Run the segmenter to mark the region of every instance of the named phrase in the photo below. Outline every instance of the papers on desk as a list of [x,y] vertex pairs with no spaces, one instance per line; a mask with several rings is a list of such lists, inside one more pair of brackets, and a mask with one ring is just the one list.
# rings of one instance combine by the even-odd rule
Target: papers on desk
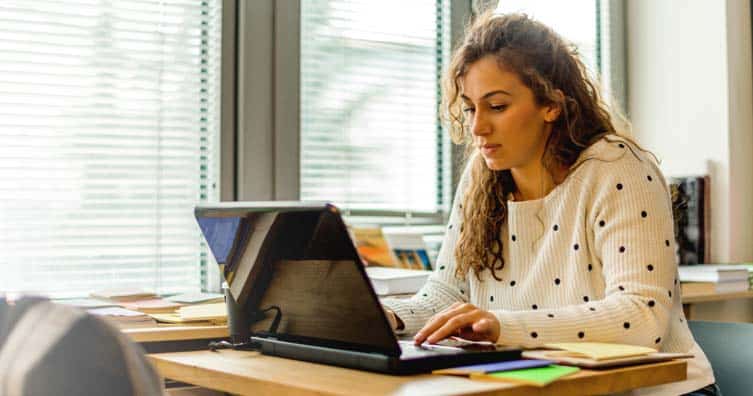
[[198,292],[196,293],[185,293],[172,296],[166,298],[166,300],[178,303],[185,304],[196,304],[215,303],[224,302],[224,295],[219,293],[214,293]]
[[155,293],[135,288],[114,288],[112,289],[107,289],[94,292],[89,295],[93,298],[121,302],[125,302],[153,298],[157,297]]
[[117,304],[111,301],[104,300],[92,298],[79,298],[77,299],[69,299],[55,300],[56,303],[67,305],[83,309],[89,309],[111,307],[117,307]]
[[93,315],[97,316],[119,327],[123,328],[156,327],[157,323],[154,319],[141,312],[130,310],[120,307],[107,307],[103,308],[88,309],[88,312]]
[[571,342],[569,343],[554,343],[546,344],[545,347],[551,349],[561,350],[560,355],[594,359],[595,360],[602,360],[644,355],[658,352],[655,349],[646,347],[632,345],[611,343],[587,342]]
[[558,343],[546,344],[545,347],[553,350],[545,350],[523,351],[522,356],[527,358],[551,360],[561,364],[567,364],[590,368],[601,368],[664,361],[681,358],[691,358],[693,354],[673,353],[661,353],[651,348],[631,345],[607,343],[583,342],[581,343]]
[[365,270],[377,294],[381,296],[398,294],[415,293],[425,284],[431,272],[429,271],[382,267],[366,267]]

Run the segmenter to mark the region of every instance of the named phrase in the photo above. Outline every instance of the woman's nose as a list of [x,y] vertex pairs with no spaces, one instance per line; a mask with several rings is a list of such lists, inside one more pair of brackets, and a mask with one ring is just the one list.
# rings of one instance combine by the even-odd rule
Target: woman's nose
[[486,118],[482,112],[477,111],[474,115],[471,126],[471,131],[473,135],[485,135],[491,132],[490,124],[487,122]]

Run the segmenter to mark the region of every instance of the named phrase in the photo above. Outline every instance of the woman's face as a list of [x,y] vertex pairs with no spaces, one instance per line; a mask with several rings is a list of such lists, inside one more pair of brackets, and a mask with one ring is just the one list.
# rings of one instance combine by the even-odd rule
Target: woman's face
[[556,106],[540,106],[535,101],[533,91],[523,84],[515,73],[500,68],[496,58],[489,55],[471,64],[461,82],[462,86],[461,97],[464,103],[463,109],[473,135],[473,142],[485,160],[487,166],[493,170],[504,170],[518,168],[522,170],[540,166],[547,138],[551,130],[551,124],[560,113]]

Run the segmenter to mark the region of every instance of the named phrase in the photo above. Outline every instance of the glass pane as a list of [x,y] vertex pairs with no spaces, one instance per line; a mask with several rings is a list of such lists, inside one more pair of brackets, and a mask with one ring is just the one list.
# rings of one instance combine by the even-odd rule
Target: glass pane
[[443,34],[438,29],[442,8],[436,0],[389,1],[351,0],[302,1],[301,53],[301,199],[332,201],[347,208],[428,211],[439,211],[441,188],[441,140],[437,121],[438,73],[441,68]]
[[0,43],[0,144],[5,152],[0,158],[0,248],[0,291],[35,291],[59,296],[83,295],[100,288],[131,286],[162,292],[198,290],[201,286],[201,260],[206,257],[192,211],[196,202],[217,200],[219,104],[220,0],[182,0],[170,1],[147,0],[106,2],[0,2]]

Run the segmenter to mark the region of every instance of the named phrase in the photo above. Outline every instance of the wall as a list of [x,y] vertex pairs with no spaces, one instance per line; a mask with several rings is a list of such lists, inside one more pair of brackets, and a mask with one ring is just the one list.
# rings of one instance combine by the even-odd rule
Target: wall
[[751,54],[750,5],[748,0],[711,1],[670,0],[632,0],[627,2],[628,111],[632,121],[634,136],[661,158],[663,169],[668,176],[709,172],[712,177],[712,209],[711,246],[712,262],[726,262],[753,260],[753,208],[750,201],[753,196],[753,103],[753,82],[751,78]]
[[[750,0],[707,1],[703,0],[626,0],[626,27],[628,70],[628,112],[632,121],[634,136],[662,160],[662,168],[667,175],[709,173],[712,179],[711,198],[711,261],[716,262],[753,261],[753,85],[751,55],[751,17]],[[753,302],[733,301],[699,306],[695,313],[697,319],[752,320]]]

